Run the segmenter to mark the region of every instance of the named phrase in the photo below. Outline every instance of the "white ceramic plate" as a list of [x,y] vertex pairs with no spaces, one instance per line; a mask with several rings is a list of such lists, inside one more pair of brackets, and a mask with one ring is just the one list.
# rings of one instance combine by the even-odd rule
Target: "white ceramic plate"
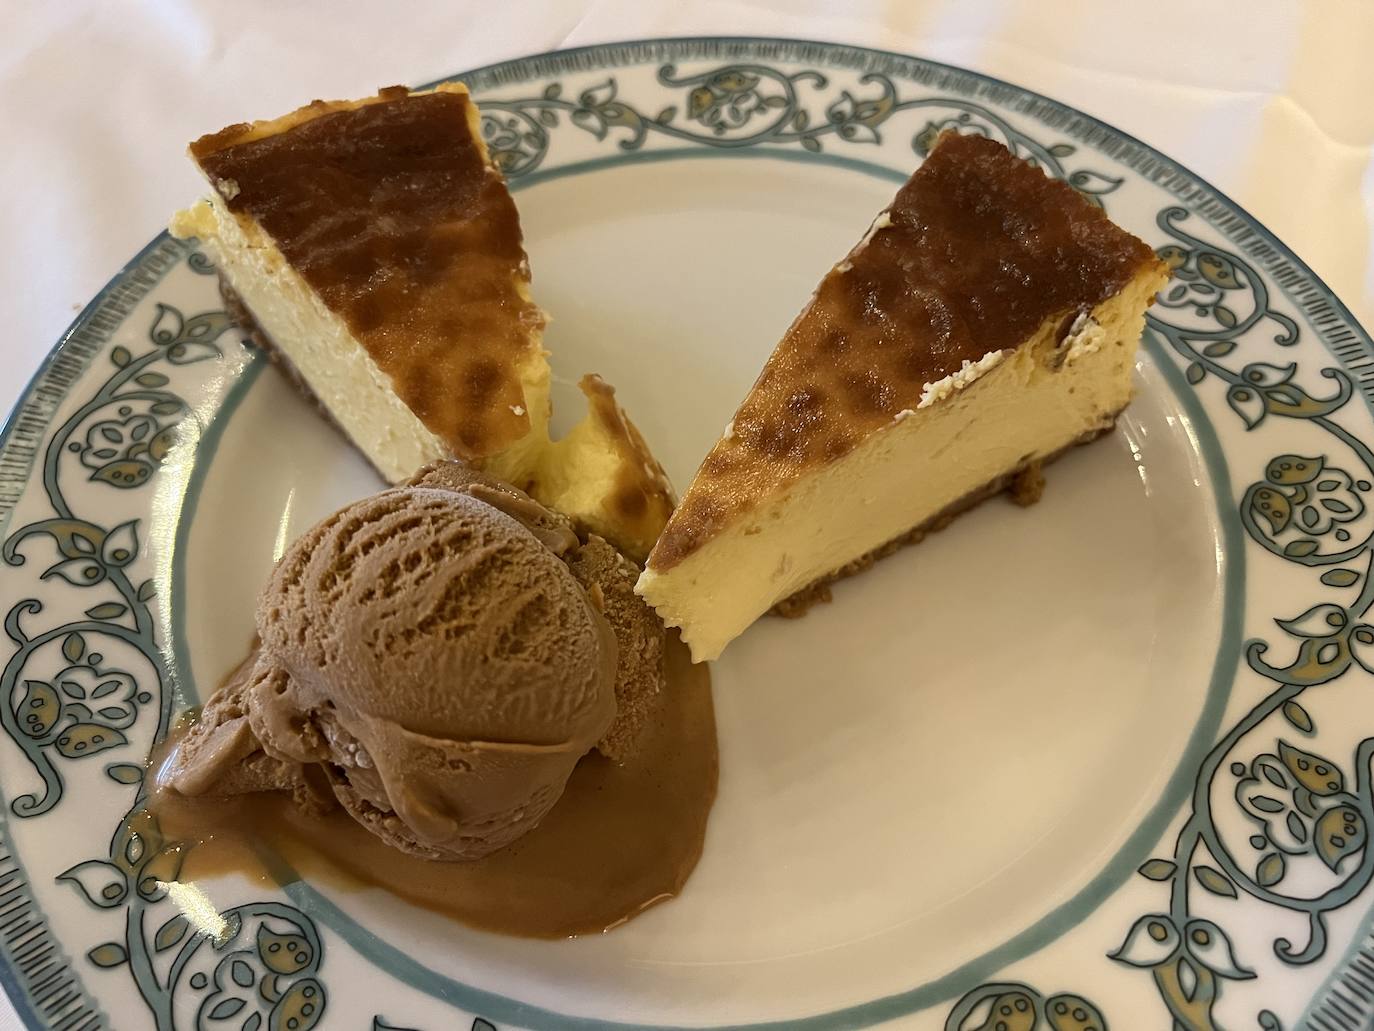
[[0,977],[29,1026],[237,1029],[663,1026],[841,1028],[880,1022],[949,1029],[1367,1026],[1374,964],[1364,953],[1371,877],[1374,630],[1362,623],[1373,598],[1371,341],[1328,290],[1254,219],[1158,152],[1068,107],[996,80],[908,57],[813,42],[701,38],[611,45],[525,58],[464,75],[482,104],[488,138],[518,194],[539,303],[556,316],[548,339],[564,381],[554,401],[570,420],[579,373],[607,373],[680,488],[819,277],[852,243],[944,127],[990,134],[1091,195],[1175,265],[1175,277],[1151,313],[1134,403],[1114,436],[1055,465],[1044,502],[1027,512],[994,501],[836,590],[836,601],[798,622],[763,620],[714,666],[723,773],[703,859],[683,896],[600,938],[544,943],[479,934],[378,892],[342,894],[319,885],[176,881],[181,851],[146,822],[128,822],[142,760],[177,711],[202,699],[243,652],[256,590],[288,540],[325,513],[380,486],[361,462],[224,319],[209,264],[195,251],[162,235],[115,277],[58,344],[6,427],[0,459],[0,608],[8,638],[0,687],[3,878],[0,882]]

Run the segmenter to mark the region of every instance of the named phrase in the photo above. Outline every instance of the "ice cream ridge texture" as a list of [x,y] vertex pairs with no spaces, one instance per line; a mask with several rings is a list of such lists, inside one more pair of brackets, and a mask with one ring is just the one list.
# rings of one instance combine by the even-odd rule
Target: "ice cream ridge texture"
[[579,539],[568,522],[513,488],[455,461],[423,469],[412,481],[349,505],[303,534],[278,562],[258,602],[256,651],[213,698],[161,773],[162,784],[184,795],[226,795],[273,789],[291,791],[306,808],[339,807],[397,849],[436,859],[476,859],[502,848],[536,825],[560,797],[577,760],[594,748],[615,759],[632,749],[647,702],[662,685],[663,629],[632,591],[637,569],[597,536]]

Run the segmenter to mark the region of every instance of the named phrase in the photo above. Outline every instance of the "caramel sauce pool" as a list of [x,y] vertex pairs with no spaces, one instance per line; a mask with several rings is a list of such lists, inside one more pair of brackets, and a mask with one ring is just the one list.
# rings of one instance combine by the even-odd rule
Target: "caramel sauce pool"
[[[191,798],[153,789],[150,807],[168,838],[192,844],[179,877],[187,882],[235,873],[268,883],[297,879],[349,889],[381,888],[413,904],[484,930],[525,937],[556,938],[611,930],[651,906],[678,895],[701,855],[708,816],[716,794],[718,757],[709,674],[705,665],[692,665],[675,631],[669,633],[665,657],[666,684],[635,755],[619,766],[593,752],[578,762],[562,797],[539,826],[504,849],[474,862],[431,862],[390,848],[338,809],[323,818],[300,814],[286,795],[264,794],[224,798]],[[150,760],[150,779],[181,736],[175,732]]]

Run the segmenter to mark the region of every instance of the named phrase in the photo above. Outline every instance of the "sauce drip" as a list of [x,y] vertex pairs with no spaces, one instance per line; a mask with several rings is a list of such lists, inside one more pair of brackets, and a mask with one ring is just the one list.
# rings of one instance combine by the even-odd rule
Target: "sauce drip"
[[[284,793],[195,799],[153,789],[150,807],[168,839],[192,842],[179,878],[186,882],[238,873],[268,884],[295,879],[322,882],[345,889],[381,888],[410,903],[484,930],[525,937],[556,938],[611,930],[651,906],[678,895],[701,855],[708,816],[716,793],[718,758],[709,673],[705,665],[693,665],[675,632],[670,632],[665,657],[666,682],[633,755],[619,765],[593,752],[578,762],[562,797],[538,827],[502,850],[473,862],[434,862],[393,850],[338,809],[323,817],[304,815]],[[181,735],[174,732],[149,763],[152,778]]]

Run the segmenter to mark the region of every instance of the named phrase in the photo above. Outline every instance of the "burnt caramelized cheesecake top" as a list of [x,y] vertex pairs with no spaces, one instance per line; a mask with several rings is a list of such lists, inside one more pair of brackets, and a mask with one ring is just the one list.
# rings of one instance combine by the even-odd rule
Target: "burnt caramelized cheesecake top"
[[660,529],[673,512],[675,498],[671,485],[662,467],[653,455],[645,439],[617,402],[614,388],[599,375],[587,374],[578,383],[587,400],[590,416],[602,430],[608,447],[618,458],[618,466],[606,503],[618,520],[648,536],[648,531]]
[[473,103],[461,88],[418,94],[393,86],[361,105],[313,104],[277,122],[235,125],[194,142],[190,150],[231,212],[252,220],[269,235],[292,266],[346,324],[420,421],[462,458],[478,459],[501,451],[530,432],[520,369],[538,353],[543,314],[528,298],[529,273],[517,213],[503,179],[473,131]]
[[845,456],[865,436],[889,424],[903,411],[917,409],[924,389],[994,351],[1017,348],[1052,317],[1095,306],[1115,294],[1156,258],[1148,245],[1111,223],[1102,211],[1067,184],[1053,179],[987,137],[945,133],[862,242],[823,279],[813,299],[785,334],[722,438],[709,453],[651,555],[647,566],[661,572],[679,563],[760,498],[777,493],[804,472]]

